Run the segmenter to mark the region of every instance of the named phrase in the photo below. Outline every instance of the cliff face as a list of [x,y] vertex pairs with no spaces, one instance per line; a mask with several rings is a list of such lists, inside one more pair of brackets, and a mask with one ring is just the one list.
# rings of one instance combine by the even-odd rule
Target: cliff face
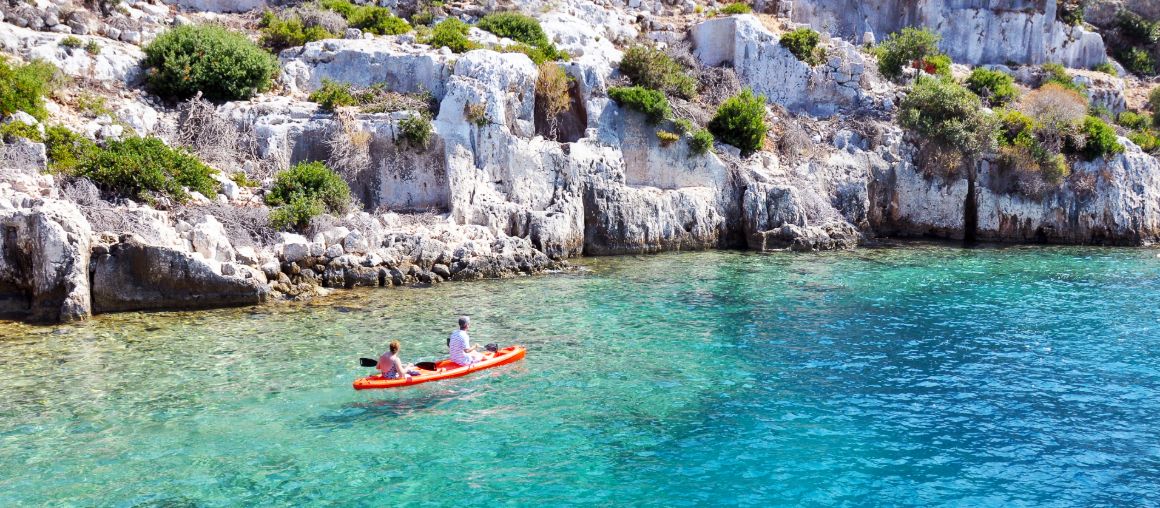
[[941,49],[959,62],[974,64],[1003,64],[1010,62],[1021,64],[1061,63],[1068,67],[1089,68],[1106,60],[1104,42],[1100,35],[1078,26],[1070,26],[1056,19],[1057,1],[1051,0],[783,0],[793,20],[846,37],[862,40],[867,33],[878,39],[907,26],[927,27],[942,35]]
[[[571,105],[556,136],[550,136],[535,91],[540,72],[526,55],[481,49],[459,54],[417,43],[413,35],[322,40],[281,52],[280,91],[211,108],[219,136],[245,138],[247,153],[213,159],[225,171],[250,172],[259,165],[335,160],[339,152],[357,149],[366,162],[344,176],[364,209],[301,234],[254,240],[238,233],[244,223],[226,216],[266,210],[258,193],[220,175],[221,195],[200,197],[189,210],[165,211],[130,203],[84,201],[35,169],[44,169],[44,145],[26,142],[4,144],[8,166],[0,177],[0,247],[0,312],[7,317],[45,321],[79,320],[93,312],[251,304],[271,298],[300,298],[357,286],[391,286],[527,274],[553,269],[575,256],[724,248],[816,250],[851,248],[885,236],[963,238],[991,241],[1147,245],[1160,239],[1160,162],[1123,138],[1127,151],[1113,158],[1074,164],[1072,180],[1033,196],[1017,192],[992,158],[977,161],[974,190],[965,178],[929,175],[892,117],[905,89],[878,77],[873,58],[848,41],[914,24],[936,28],[955,60],[973,63],[1059,61],[1082,68],[1104,59],[1100,36],[1055,22],[1055,1],[1023,2],[928,0],[795,0],[780,7],[790,18],[832,32],[825,61],[810,67],[779,43],[789,20],[747,15],[702,19],[690,5],[655,3],[602,4],[572,0],[539,17],[550,38],[573,58],[562,66],[572,81]],[[673,143],[657,137],[660,126],[608,99],[607,87],[624,82],[616,67],[625,41],[638,36],[689,47],[688,63],[704,72],[721,73],[767,97],[773,130],[764,149],[743,159],[735,148],[720,143],[708,154],[693,154],[687,134]],[[62,35],[0,24],[0,45],[17,56],[47,58],[68,74],[120,92],[110,100],[110,114],[81,121],[80,132],[101,140],[137,133],[166,136],[176,144],[182,115],[139,90],[141,51],[132,43],[112,42],[98,55],[60,49]],[[421,146],[403,139],[400,123],[420,112],[326,112],[304,98],[327,80],[366,86],[382,84],[394,92],[429,92],[433,102],[432,140]],[[1123,79],[1079,74],[1094,102],[1117,112],[1128,107]],[[179,5],[197,10],[246,11],[265,4],[238,1],[182,0]],[[676,103],[695,118],[711,106]],[[1026,67],[1014,73],[1025,83],[1039,79]]]

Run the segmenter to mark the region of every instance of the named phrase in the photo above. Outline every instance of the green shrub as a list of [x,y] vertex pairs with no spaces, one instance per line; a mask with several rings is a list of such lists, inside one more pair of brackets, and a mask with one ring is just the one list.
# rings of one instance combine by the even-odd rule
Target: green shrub
[[1134,130],[1146,129],[1150,126],[1151,120],[1148,116],[1130,111],[1122,111],[1117,118],[1117,123],[1127,129]]
[[1156,62],[1149,52],[1141,48],[1134,47],[1122,48],[1116,51],[1116,57],[1128,72],[1142,76],[1149,76],[1156,73]]
[[433,134],[433,127],[430,119],[423,115],[414,115],[400,120],[398,124],[399,136],[414,146],[421,147],[426,147],[429,143]]
[[748,4],[740,2],[734,2],[736,3],[731,3],[720,9],[720,13],[726,15],[734,15],[747,14],[752,12],[752,8]]
[[364,32],[379,35],[397,35],[409,32],[411,27],[406,21],[393,15],[388,8],[371,5],[356,5],[347,0],[321,0],[322,6],[328,9],[339,13],[345,18],[351,27],[358,28]]
[[901,76],[904,67],[939,53],[938,46],[940,36],[926,29],[919,29],[907,27],[898,32],[890,34],[879,46],[876,52],[879,57],[878,68],[881,74],[890,79],[896,79]]
[[452,17],[444,20],[437,24],[432,31],[431,36],[423,41],[424,42],[436,48],[443,47],[448,47],[452,52],[460,53],[479,48],[478,44],[468,39],[467,35],[469,30],[469,26],[457,18]]
[[276,230],[289,230],[295,228],[305,228],[313,218],[326,212],[325,207],[320,201],[296,194],[288,203],[277,207],[270,211],[269,216],[270,226]]
[[1092,68],[1093,71],[1100,72],[1110,75],[1114,77],[1119,75],[1115,67],[1112,63],[1106,61],[1095,65]]
[[273,51],[278,52],[287,48],[301,46],[309,42],[338,37],[320,26],[307,26],[298,15],[292,15],[286,18],[282,18],[271,11],[265,11],[259,25],[261,34],[260,43],[265,47]]
[[823,63],[826,55],[824,48],[819,47],[820,35],[815,31],[809,28],[803,27],[792,31],[783,35],[780,39],[779,44],[789,50],[799,60],[813,66]]
[[756,151],[761,148],[768,128],[765,122],[765,104],[766,100],[764,96],[754,95],[751,89],[747,88],[723,102],[719,107],[715,115],[708,125],[708,129],[716,138],[741,150],[742,154],[748,154]]
[[1160,138],[1154,132],[1146,130],[1129,133],[1128,138],[1145,152],[1155,152],[1160,151]]
[[650,122],[657,123],[669,116],[670,108],[667,100],[664,94],[658,91],[638,86],[630,87],[613,87],[608,90],[608,96],[622,106],[638,111],[646,115]]
[[1153,126],[1160,129],[1160,86],[1159,86],[1152,89],[1150,93],[1148,103],[1149,107],[1153,113]]
[[239,171],[230,175],[230,180],[237,184],[240,187],[257,187],[261,185],[261,182],[252,179],[243,172]]
[[301,162],[290,168],[276,174],[273,187],[265,194],[265,200],[268,205],[278,207],[271,215],[271,222],[281,229],[291,225],[304,226],[310,218],[323,212],[344,213],[351,204],[350,190],[342,177],[320,162]]
[[180,202],[189,198],[183,186],[211,197],[215,194],[217,184],[211,175],[215,172],[186,151],[167,146],[158,138],[132,137],[117,141],[109,141],[104,148],[95,151],[80,161],[75,175],[88,178],[101,188],[124,196],[151,201],[157,194],[169,196]]
[[687,74],[681,65],[661,50],[647,45],[639,45],[628,48],[619,64],[620,71],[631,80],[633,84],[688,99],[695,97],[697,88],[695,79]]
[[1140,15],[1128,10],[1120,10],[1116,16],[1116,26],[1120,35],[1137,44],[1144,45],[1154,44],[1160,41],[1160,20],[1149,20]]
[[104,115],[113,116],[113,111],[108,107],[106,98],[90,93],[81,93],[76,100],[76,107],[90,117],[95,118]]
[[491,122],[487,116],[487,111],[486,104],[477,103],[475,104],[467,104],[465,107],[465,118],[470,122],[482,127]]
[[1057,185],[1063,182],[1063,180],[1069,176],[1071,171],[1066,159],[1062,154],[1053,154],[1040,164],[1039,167],[1043,180],[1049,183]]
[[995,135],[992,125],[982,111],[980,99],[966,88],[947,78],[927,78],[918,80],[900,104],[899,122],[904,127],[929,141],[934,141],[955,149],[965,156],[973,156],[988,148]]
[[952,76],[952,60],[948,55],[942,54],[937,54],[926,57],[922,60],[920,65],[923,71],[936,76],[948,78]]
[[1017,140],[1023,138],[1030,138],[1034,136],[1035,121],[1029,116],[1017,110],[1001,110],[997,112],[998,122],[997,138],[1000,145],[1011,145],[1018,144]]
[[1058,20],[1068,25],[1077,26],[1082,24],[1084,19],[1084,12],[1087,7],[1090,0],[1059,0],[1056,13]]
[[968,88],[991,106],[1003,106],[1011,102],[1017,94],[1017,89],[1011,76],[1003,72],[977,67],[972,72],[965,83]]
[[529,54],[533,61],[538,65],[544,61],[567,59],[567,54],[557,49],[550,41],[537,20],[529,16],[515,12],[497,12],[486,15],[478,21],[477,27],[501,37],[508,38],[538,50],[538,54],[534,57]]
[[1043,73],[1040,86],[1053,83],[1073,91],[1086,95],[1086,87],[1075,82],[1071,75],[1067,71],[1065,67],[1057,63],[1047,63],[1040,66]]
[[334,111],[337,107],[354,106],[359,103],[352,93],[352,89],[350,84],[337,82],[327,79],[323,79],[321,87],[313,92],[308,96],[308,100],[319,104],[321,108],[327,111]]
[[674,142],[679,140],[681,136],[676,133],[664,130],[658,130],[656,133],[657,138],[663,146],[669,146]]
[[674,119],[673,122],[674,128],[676,132],[682,134],[692,132],[694,129],[693,123],[687,119],[679,118],[681,119]]
[[217,101],[246,99],[269,88],[273,75],[278,69],[277,60],[244,36],[217,26],[180,26],[162,34],[144,48],[148,85],[151,91],[163,97],[171,99],[184,99],[195,96],[200,90],[206,99]]
[[1081,129],[1084,139],[1083,148],[1076,151],[1090,160],[1099,157],[1103,157],[1124,152],[1124,146],[1118,142],[1115,130],[1101,119],[1093,116],[1089,116],[1084,119]]
[[85,51],[89,54],[94,56],[100,54],[102,48],[98,42],[94,40],[90,40],[84,47]]
[[73,36],[67,36],[59,41],[59,45],[63,47],[70,48],[80,48],[84,46],[84,42],[80,38]]
[[43,98],[55,88],[59,79],[59,71],[49,63],[39,60],[35,60],[24,65],[12,66],[4,57],[0,56],[0,116],[6,116],[18,111],[24,111],[39,120],[44,120],[47,115]]
[[64,173],[73,173],[85,161],[96,153],[99,149],[95,143],[82,135],[74,132],[63,126],[48,126],[45,131],[45,143],[50,168]]
[[424,8],[419,10],[412,14],[409,20],[412,25],[419,26],[430,26],[434,21],[434,14],[428,9]]
[[707,129],[699,129],[692,133],[689,143],[691,152],[696,155],[700,155],[705,154],[711,151],[713,147],[714,137]]
[[546,55],[542,49],[534,47],[521,43],[517,43],[497,48],[496,51],[503,53],[521,53],[527,56],[538,66],[542,64],[554,60]]
[[12,142],[17,139],[26,139],[35,142],[43,142],[43,137],[37,126],[17,121],[13,121],[4,124],[0,124],[0,140],[7,142]]

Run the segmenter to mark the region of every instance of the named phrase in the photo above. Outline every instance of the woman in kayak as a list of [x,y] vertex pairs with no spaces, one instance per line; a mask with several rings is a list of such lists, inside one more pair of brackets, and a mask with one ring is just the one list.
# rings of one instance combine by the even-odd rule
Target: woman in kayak
[[398,340],[392,340],[389,344],[389,352],[382,355],[378,362],[377,367],[382,373],[383,379],[396,379],[405,376],[409,377],[420,373],[409,364],[405,369],[398,354],[400,348],[400,344]]

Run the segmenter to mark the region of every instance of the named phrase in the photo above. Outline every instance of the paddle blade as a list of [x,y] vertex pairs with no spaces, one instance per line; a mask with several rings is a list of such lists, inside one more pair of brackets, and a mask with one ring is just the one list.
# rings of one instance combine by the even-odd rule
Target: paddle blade
[[373,367],[377,366],[378,362],[376,360],[368,358],[359,358],[360,366],[365,367]]
[[436,366],[435,362],[419,362],[415,364],[416,368],[423,370],[428,370],[432,371],[436,370]]

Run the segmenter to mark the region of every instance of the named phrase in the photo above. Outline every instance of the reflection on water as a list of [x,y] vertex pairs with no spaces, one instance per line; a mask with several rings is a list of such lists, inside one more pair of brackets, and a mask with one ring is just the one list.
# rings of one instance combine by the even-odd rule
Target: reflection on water
[[[342,292],[322,301],[217,311],[121,314],[63,327],[0,325],[0,506],[235,506],[437,504],[449,499],[480,507],[532,498],[543,504],[705,505],[831,504],[1086,505],[1160,503],[1155,487],[1160,479],[1160,343],[1160,265],[1151,251],[1077,248],[960,249],[921,247],[812,255],[707,253],[585,260],[584,270],[550,276],[411,289]],[[355,392],[349,382],[372,371],[357,367],[358,357],[379,355],[391,339],[402,340],[405,361],[431,360],[445,355],[445,339],[459,314],[472,314],[475,342],[524,343],[530,352],[523,362],[458,379],[400,390]]]

